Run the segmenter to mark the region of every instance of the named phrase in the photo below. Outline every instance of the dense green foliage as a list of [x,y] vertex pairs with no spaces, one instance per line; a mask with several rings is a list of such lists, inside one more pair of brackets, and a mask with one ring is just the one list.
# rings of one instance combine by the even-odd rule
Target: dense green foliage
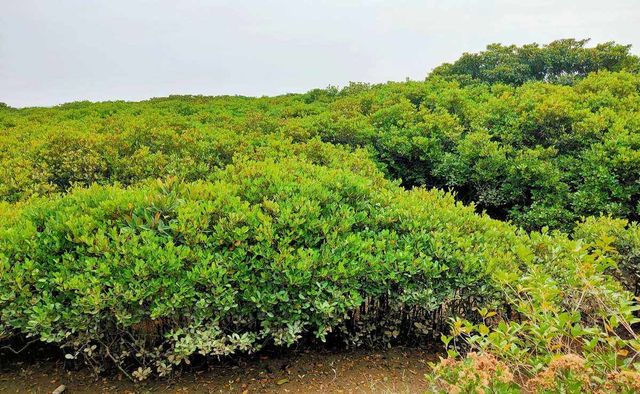
[[574,232],[574,238],[585,240],[587,242],[593,243],[599,240],[604,240],[611,244],[613,254],[610,257],[619,269],[616,276],[629,290],[633,291],[636,295],[640,294],[640,226],[635,222],[630,223],[626,220],[622,219],[613,219],[609,217],[590,217],[578,224]]
[[[607,234],[595,235],[607,227],[607,221],[584,223],[581,231],[590,232],[593,242],[578,245],[567,255],[563,256],[556,245],[554,262],[536,263],[537,257],[525,251],[518,253],[524,264],[518,273],[503,272],[493,276],[501,287],[507,305],[493,311],[485,308],[478,310],[482,318],[475,322],[462,319],[453,319],[451,334],[442,338],[448,349],[449,358],[440,361],[428,377],[435,392],[476,392],[477,387],[492,387],[487,392],[517,393],[522,392],[566,392],[573,393],[596,392],[636,393],[640,388],[640,378],[635,361],[640,351],[640,340],[633,328],[640,320],[635,315],[640,308],[630,295],[620,291],[620,284],[607,273],[615,264],[616,250],[610,243],[615,239]],[[569,241],[558,238],[552,241],[532,232],[531,237],[538,245],[564,244]],[[455,359],[463,349],[476,351],[460,362]]]
[[182,184],[174,181],[125,189],[115,186],[78,189],[61,198],[33,200],[19,211],[5,214],[0,247],[3,267],[0,279],[0,308],[5,335],[17,332],[39,336],[43,340],[74,346],[81,351],[97,345],[90,355],[120,354],[130,347],[136,348],[143,365],[152,360],[159,373],[167,369],[166,360],[177,363],[194,353],[217,355],[255,349],[264,343],[291,344],[307,332],[322,339],[331,332],[353,344],[426,334],[430,329],[416,330],[416,323],[431,328],[434,322],[481,300],[493,299],[494,290],[488,274],[497,265],[505,268],[515,259],[510,247],[519,242],[510,226],[475,214],[472,209],[459,206],[446,194],[421,190],[405,192],[375,173],[367,177],[354,173],[351,168],[334,168],[315,165],[298,158],[260,161],[240,161],[203,181]]
[[531,44],[518,47],[514,45],[506,46],[499,44],[492,44],[487,47],[486,51],[478,53],[466,53],[459,59],[452,64],[445,64],[434,70],[433,74],[457,79],[464,82],[471,79],[489,83],[502,83],[519,85],[532,80],[566,84],[570,84],[592,72],[603,70],[614,71],[620,71],[625,70],[633,72],[640,72],[640,58],[630,54],[631,45],[621,45],[611,42],[597,45],[593,47],[585,47],[589,40],[564,39],[555,41],[541,47],[537,44]]
[[[138,102],[73,103],[51,108],[0,108],[0,342],[28,336],[64,347],[68,358],[81,357],[100,370],[112,364],[141,379],[150,374],[164,375],[194,355],[215,356],[254,351],[268,345],[290,345],[303,338],[375,345],[443,336],[452,357],[473,350],[492,357],[501,375],[494,383],[508,391],[517,386],[504,377],[517,372],[535,383],[556,367],[556,357],[577,352],[580,364],[601,381],[567,382],[583,389],[606,386],[605,376],[629,371],[640,350],[632,325],[637,305],[628,289],[638,293],[640,269],[640,86],[638,58],[629,54],[629,47],[609,43],[587,49],[582,41],[563,40],[544,46],[505,47],[496,45],[437,69],[424,81],[373,85],[353,83],[343,89],[331,88],[269,98],[179,96]],[[477,359],[471,358],[431,379],[435,388],[454,387]],[[475,377],[488,384],[493,375]]]
[[640,217],[640,137],[640,75],[635,73],[600,71],[570,86],[535,81],[516,87],[500,84],[471,83],[465,85],[433,76],[422,82],[391,83],[379,85],[353,84],[343,89],[315,90],[305,94],[256,99],[237,97],[174,97],[138,103],[75,103],[49,109],[0,109],[0,199],[13,202],[37,195],[66,191],[71,185],[110,184],[117,182],[125,185],[160,176],[175,175],[187,180],[201,179],[205,174],[229,163],[236,152],[262,143],[260,136],[268,135],[302,141],[318,137],[327,142],[368,148],[390,177],[401,179],[406,187],[418,185],[454,190],[461,201],[471,202],[497,219],[508,219],[527,229],[554,228],[568,230],[583,216],[602,214],[637,221]]

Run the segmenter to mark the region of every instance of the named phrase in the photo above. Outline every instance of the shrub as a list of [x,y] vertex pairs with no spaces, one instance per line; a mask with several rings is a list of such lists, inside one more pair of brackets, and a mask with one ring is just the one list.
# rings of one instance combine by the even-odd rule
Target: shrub
[[591,48],[585,47],[589,40],[564,39],[555,41],[541,47],[537,44],[530,44],[519,47],[514,45],[506,46],[499,44],[490,44],[485,51],[474,54],[465,53],[462,57],[452,64],[445,64],[435,69],[433,74],[465,81],[470,79],[490,83],[522,84],[531,80],[542,80],[560,83],[571,83],[591,72],[600,70],[619,71],[624,69],[640,71],[640,59],[630,53],[630,46],[616,44],[612,42],[601,44]]
[[[474,366],[468,361],[456,361],[455,358],[470,350],[495,359],[493,364],[515,376],[514,382],[522,389],[533,392],[595,392],[601,390],[608,392],[635,392],[640,378],[635,361],[640,353],[640,340],[633,328],[640,320],[633,315],[639,308],[632,295],[622,290],[620,284],[606,273],[615,263],[610,256],[612,237],[604,234],[592,244],[569,240],[564,236],[531,233],[529,247],[538,253],[533,254],[525,248],[517,251],[522,271],[515,273],[498,269],[493,278],[501,285],[507,304],[492,310],[485,308],[478,309],[478,320],[452,319],[450,336],[445,335],[441,338],[449,348],[449,359],[436,365],[431,380],[440,386],[445,384],[478,386],[475,379],[462,379],[459,374]],[[500,381],[495,374],[487,374],[484,379],[495,384]],[[446,373],[444,365],[454,364],[456,373]]]
[[[640,220],[640,134],[640,80],[636,57],[628,54],[628,47],[609,43],[586,49],[583,41],[561,40],[545,47],[527,46],[518,49],[496,46],[487,53],[476,56],[482,64],[506,57],[518,75],[521,62],[541,67],[535,76],[506,81],[502,77],[468,83],[435,71],[427,80],[371,85],[354,83],[341,90],[336,88],[266,98],[174,96],[137,103],[74,103],[52,108],[6,109],[0,111],[0,200],[14,202],[33,196],[67,192],[73,185],[114,184],[132,185],[145,180],[174,175],[189,181],[207,178],[207,174],[231,163],[233,156],[284,138],[300,144],[318,138],[329,143],[368,149],[389,178],[399,179],[406,188],[422,186],[453,190],[459,199],[500,220],[506,219],[528,230],[540,230],[545,227],[570,231],[581,217],[605,214],[633,221]],[[513,73],[498,65],[496,69],[480,67],[491,74]],[[577,79],[568,86],[556,82],[563,78]]]
[[582,239],[597,247],[600,240],[606,240],[611,247],[604,251],[617,264],[612,270],[617,279],[636,295],[640,295],[640,228],[637,223],[630,223],[623,219],[614,219],[610,217],[601,216],[601,217],[591,217],[587,218],[578,224],[575,229],[573,235],[575,238]]
[[442,359],[439,363],[433,365],[433,369],[426,376],[430,386],[430,391],[437,393],[450,393],[454,394],[465,393],[519,393],[518,387],[514,380],[514,376],[507,366],[490,354],[478,354],[473,352],[468,354],[466,358],[459,360],[451,358]]
[[[177,96],[141,102],[71,103],[54,108],[0,109],[0,341],[23,335],[62,346],[69,358],[83,358],[99,371],[113,365],[140,380],[151,374],[165,375],[197,355],[212,357],[257,350],[266,345],[289,346],[303,339],[343,341],[350,346],[385,345],[441,335],[451,352],[430,378],[434,389],[468,391],[481,384],[493,390],[633,390],[638,376],[632,366],[640,348],[633,327],[637,305],[616,280],[637,293],[640,203],[640,81],[636,57],[628,54],[628,47],[608,44],[586,49],[582,41],[564,40],[542,47],[490,47],[486,53],[464,56],[456,64],[439,69],[425,81],[373,85],[353,83],[341,90],[335,87],[269,98]],[[511,220],[516,226],[488,218]],[[471,350],[467,359],[455,359]]]
[[74,190],[63,197],[35,199],[17,209],[5,204],[0,235],[0,294],[1,328],[5,335],[25,335],[63,346],[70,357],[84,357],[99,369],[112,362],[127,371],[139,365],[138,377],[144,377],[148,368],[162,375],[196,353],[209,356],[256,350],[266,343],[288,346],[304,336],[341,338],[351,344],[380,343],[427,335],[454,311],[463,314],[469,305],[486,302],[496,291],[488,280],[491,267],[508,264],[513,258],[508,240],[518,241],[510,226],[474,214],[473,209],[456,204],[450,195],[418,189],[408,193],[382,178],[379,172],[365,177],[350,170],[316,165],[302,159],[284,158],[278,161],[239,161],[206,180],[186,184],[173,180],[134,187],[100,186]]

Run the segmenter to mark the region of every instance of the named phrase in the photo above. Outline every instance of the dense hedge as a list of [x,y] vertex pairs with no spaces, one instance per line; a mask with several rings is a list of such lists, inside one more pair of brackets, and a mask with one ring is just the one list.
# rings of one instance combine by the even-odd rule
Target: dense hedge
[[541,47],[537,44],[530,44],[519,47],[514,45],[506,46],[499,44],[490,44],[485,51],[478,53],[466,53],[452,64],[445,64],[435,69],[433,74],[466,82],[470,80],[477,80],[489,83],[521,84],[533,80],[567,84],[571,84],[592,72],[603,70],[640,72],[640,58],[630,53],[631,45],[622,45],[611,42],[600,44],[593,47],[587,47],[588,40],[562,39],[550,43]]
[[[100,370],[112,364],[140,379],[152,373],[164,375],[193,355],[216,356],[257,350],[266,345],[291,345],[302,338],[339,340],[351,345],[412,341],[446,332],[450,316],[466,318],[467,332],[454,325],[452,331],[472,348],[500,350],[503,360],[525,360],[539,369],[558,351],[581,351],[602,374],[619,371],[618,352],[626,351],[625,363],[631,364],[640,352],[640,342],[631,329],[636,305],[615,279],[637,292],[640,237],[636,221],[640,216],[640,79],[627,48],[609,44],[592,51],[569,41],[584,62],[564,85],[547,75],[502,84],[479,76],[437,72],[422,82],[359,84],[270,98],[218,97],[172,97],[137,103],[73,103],[53,108],[0,109],[0,342],[26,336],[61,345],[69,358],[81,357]],[[554,46],[507,49],[517,57],[529,50],[545,52]],[[617,337],[620,326],[631,332],[630,339]],[[541,354],[526,356],[532,346]]]
[[170,181],[124,189],[116,186],[80,188],[61,198],[33,200],[18,211],[4,205],[0,235],[0,314],[4,335],[25,334],[70,347],[69,354],[81,353],[100,365],[111,356],[124,366],[136,362],[162,373],[169,365],[195,353],[217,355],[256,349],[266,343],[291,344],[307,334],[322,339],[331,334],[356,345],[370,340],[378,343],[428,334],[453,313],[473,313],[469,306],[497,301],[489,273],[496,267],[512,266],[516,255],[510,250],[520,242],[510,225],[475,215],[472,208],[457,205],[449,194],[421,190],[405,191],[383,179],[380,174],[365,177],[348,170],[316,165],[297,159],[238,162],[207,180],[190,183]]
[[[266,344],[291,345],[301,338],[338,339],[354,345],[387,343],[433,337],[441,332],[452,315],[476,319],[482,307],[503,309],[510,293],[506,289],[529,277],[525,273],[543,270],[560,283],[574,283],[602,252],[560,234],[526,234],[505,223],[475,214],[473,207],[462,206],[449,194],[421,189],[406,191],[373,171],[363,176],[357,161],[339,167],[314,164],[308,160],[282,157],[278,160],[238,160],[224,170],[213,172],[206,181],[182,183],[174,178],[131,187],[99,186],[77,189],[63,197],[33,199],[27,204],[3,204],[0,219],[0,339],[26,335],[63,346],[69,358],[81,357],[100,370],[114,364],[142,379],[150,373],[164,375],[193,355],[217,356],[257,350]],[[606,278],[593,283],[591,293],[602,286],[612,304],[628,317],[630,299]]]
[[[353,84],[341,90],[333,88],[271,98],[216,97],[173,97],[138,103],[74,103],[54,108],[13,109],[0,107],[0,200],[17,201],[33,196],[65,191],[75,184],[131,184],[160,176],[176,175],[187,180],[202,179],[208,172],[225,166],[238,151],[265,143],[261,140],[288,138],[298,142],[316,138],[353,147],[368,147],[390,178],[399,178],[407,188],[418,185],[454,190],[461,201],[471,202],[497,219],[508,219],[527,229],[555,228],[569,231],[582,216],[605,214],[634,221],[640,220],[640,135],[640,76],[636,73],[603,70],[631,69],[602,60],[579,67],[597,71],[569,86],[533,81],[515,87],[498,83],[488,84],[477,78],[463,83],[435,74],[423,82],[390,83],[381,85]],[[592,51],[603,51],[627,64],[638,58],[626,54],[629,48],[607,44]],[[579,53],[591,54],[591,49],[580,47]],[[557,45],[538,49],[545,54]]]
[[553,228],[570,229],[580,217],[603,213],[632,220],[640,218],[640,172],[640,136],[637,132],[640,122],[640,78],[637,74],[600,72],[591,76],[571,87],[539,82],[529,83],[517,88],[500,85],[473,85],[462,88],[458,83],[432,79],[422,83],[390,84],[336,100],[326,113],[309,120],[310,128],[330,142],[373,146],[379,162],[385,164],[391,177],[401,178],[406,186],[420,185],[454,189],[462,201],[473,202],[496,218],[509,219],[528,229]]

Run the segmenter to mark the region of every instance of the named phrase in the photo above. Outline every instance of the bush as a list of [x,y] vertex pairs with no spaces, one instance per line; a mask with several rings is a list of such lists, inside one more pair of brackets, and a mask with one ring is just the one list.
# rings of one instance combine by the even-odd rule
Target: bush
[[576,226],[573,234],[574,238],[582,239],[590,243],[594,247],[599,247],[598,242],[605,240],[610,244],[610,248],[604,251],[617,265],[611,270],[615,276],[628,289],[636,295],[640,295],[640,228],[637,223],[630,223],[623,219],[615,219],[603,216],[601,217],[591,217],[587,218]]
[[[584,244],[582,240],[573,241],[560,234],[554,235],[531,233],[529,248],[516,250],[522,267],[517,273],[498,269],[493,278],[501,285],[506,303],[494,309],[480,308],[478,320],[452,319],[450,336],[443,335],[442,340],[449,348],[449,358],[435,365],[430,380],[437,389],[452,386],[468,393],[468,388],[478,389],[480,383],[493,386],[507,384],[507,392],[567,392],[636,392],[640,381],[636,360],[640,352],[640,340],[633,328],[640,320],[634,316],[639,307],[632,295],[622,290],[620,284],[606,273],[616,264],[611,255],[613,238],[605,234],[595,235],[593,244]],[[467,351],[478,352],[481,358],[491,360],[478,365],[478,355],[470,353],[470,359],[456,360]]]
[[[325,167],[297,157],[261,160],[240,159],[222,171],[212,173],[207,181],[181,183],[174,179],[134,187],[100,186],[74,190],[64,197],[34,199],[22,205],[2,205],[0,240],[0,302],[2,336],[26,335],[62,346],[70,358],[83,357],[98,369],[114,364],[143,378],[150,373],[165,374],[194,355],[216,356],[257,350],[265,344],[290,345],[304,337],[340,339],[351,345],[380,344],[438,336],[450,316],[477,319],[477,309],[508,306],[531,318],[538,316],[513,300],[523,286],[559,298],[534,297],[534,302],[561,302],[553,312],[560,323],[568,323],[563,314],[579,297],[585,305],[606,305],[620,314],[619,323],[625,322],[632,304],[609,280],[600,276],[604,253],[557,234],[525,234],[504,223],[474,214],[473,208],[456,203],[449,194],[421,189],[406,192],[374,171],[365,176],[335,163]],[[514,348],[513,357],[519,358],[526,349]],[[569,286],[559,294],[556,285]],[[589,293],[568,291],[583,288]],[[544,321],[535,320],[532,330]]]
[[62,345],[70,357],[82,356],[101,369],[109,361],[129,371],[131,366],[141,366],[138,376],[149,368],[162,375],[194,354],[217,355],[256,350],[264,344],[289,345],[308,335],[321,339],[331,335],[353,344],[391,342],[397,339],[424,336],[454,310],[463,313],[470,305],[491,299],[495,289],[488,280],[491,266],[508,264],[513,258],[508,239],[518,240],[509,226],[474,214],[472,208],[456,205],[450,195],[422,190],[407,192],[388,182],[378,173],[365,177],[349,170],[319,166],[297,158],[277,161],[240,161],[206,180],[187,184],[172,180],[138,187],[98,186],[75,190],[63,197],[35,199],[18,209],[5,204],[0,235],[0,295],[1,325],[4,336],[23,335]]
[[555,41],[541,47],[537,44],[530,44],[519,47],[514,45],[506,46],[499,44],[490,44],[485,51],[474,54],[465,53],[462,57],[452,64],[445,64],[435,69],[433,74],[457,79],[462,81],[475,80],[490,83],[522,84],[531,80],[541,80],[559,83],[572,83],[592,72],[600,70],[618,71],[625,70],[640,71],[640,59],[636,56],[630,54],[630,45],[621,45],[611,42],[597,45],[591,48],[585,47],[589,40],[564,39]]
[[[463,58],[421,82],[360,84],[268,98],[177,96],[137,103],[71,103],[54,108],[0,109],[0,341],[24,336],[60,345],[69,358],[82,358],[99,370],[113,366],[140,380],[151,374],[165,375],[197,356],[213,357],[257,350],[266,345],[287,346],[302,340],[337,340],[352,346],[413,342],[441,335],[451,352],[430,377],[434,390],[473,390],[478,383],[496,390],[633,390],[638,375],[632,369],[640,347],[633,328],[637,306],[616,280],[637,293],[640,203],[640,82],[636,57],[628,54],[628,47],[610,44],[584,49],[584,42],[565,40],[543,47],[491,47],[487,53]],[[474,71],[478,60],[482,76]],[[492,218],[511,220],[516,226]]]
[[[93,183],[133,185],[141,181],[174,175],[189,181],[207,178],[207,174],[231,163],[234,155],[284,139],[302,143],[319,138],[324,142],[368,149],[389,178],[399,179],[406,188],[422,186],[453,190],[462,202],[471,203],[496,219],[508,220],[528,230],[540,230],[545,227],[570,231],[581,217],[604,214],[633,221],[640,220],[640,136],[640,78],[636,67],[637,57],[628,54],[628,47],[609,43],[586,49],[583,41],[563,40],[544,47],[528,46],[518,49],[498,46],[477,56],[481,64],[505,57],[528,64],[541,56],[546,65],[534,76],[510,85],[500,77],[466,84],[437,71],[426,80],[374,85],[353,83],[341,90],[334,88],[268,98],[175,96],[138,103],[73,103],[53,108],[7,109],[0,111],[0,200],[14,202],[33,196],[67,192],[73,185],[88,186]],[[570,85],[555,83],[558,78],[580,76]]]

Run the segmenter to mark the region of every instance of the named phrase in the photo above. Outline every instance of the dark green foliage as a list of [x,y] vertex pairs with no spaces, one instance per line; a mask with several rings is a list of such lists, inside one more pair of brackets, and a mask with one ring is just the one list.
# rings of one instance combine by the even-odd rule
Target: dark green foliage
[[[497,45],[439,69],[424,81],[374,85],[353,83],[342,89],[332,87],[270,98],[176,96],[139,102],[72,103],[52,108],[13,109],[0,105],[0,340],[25,335],[61,345],[71,358],[82,356],[99,369],[112,363],[143,378],[152,372],[163,375],[194,354],[213,356],[256,350],[265,344],[290,345],[304,337],[323,340],[329,337],[354,345],[412,341],[439,333],[450,316],[463,316],[474,326],[483,307],[503,308],[527,315],[513,297],[536,298],[527,328],[536,332],[552,318],[559,331],[536,346],[553,351],[550,340],[566,340],[566,311],[588,286],[600,299],[594,300],[628,319],[637,308],[609,274],[614,273],[627,287],[637,291],[640,203],[640,84],[637,58],[624,46],[609,43],[586,49],[583,41],[563,40],[544,46],[505,47]],[[601,320],[610,311],[581,304],[600,341],[608,341]],[[512,354],[515,360],[531,349],[525,340]],[[573,231],[570,237],[544,228]],[[568,342],[587,337],[577,330]]]
[[528,81],[545,81],[555,83],[570,84],[592,72],[605,70],[612,71],[619,71],[626,70],[634,72],[640,71],[640,59],[630,53],[631,45],[622,45],[611,42],[600,44],[590,48],[585,46],[589,40],[564,39],[555,41],[541,47],[537,44],[531,44],[520,47],[514,45],[506,46],[499,44],[490,44],[485,51],[478,53],[465,53],[462,57],[452,64],[445,64],[435,69],[432,75],[437,75],[457,79],[464,82],[471,80],[484,82],[489,84],[500,83],[520,85]]
[[117,186],[81,188],[59,198],[34,200],[17,211],[6,206],[0,219],[0,328],[5,336],[21,333],[64,345],[71,356],[83,355],[96,365],[114,361],[123,366],[137,365],[150,366],[159,374],[193,354],[218,355],[257,349],[265,343],[292,344],[304,335],[323,339],[330,334],[353,344],[390,342],[398,338],[423,337],[452,313],[471,312],[468,306],[495,300],[490,273],[494,268],[511,266],[515,256],[510,249],[523,242],[510,226],[475,214],[472,208],[457,205],[451,196],[437,191],[404,191],[374,172],[365,177],[359,168],[369,166],[354,159],[337,165],[320,166],[298,158],[283,158],[278,161],[239,160],[225,170],[210,174],[209,180],[183,184],[174,180],[124,189]]
[[402,179],[404,186],[423,185],[455,190],[462,201],[473,202],[496,218],[509,219],[528,229],[554,228],[570,229],[580,217],[602,213],[638,221],[640,211],[639,156],[640,136],[637,132],[640,122],[640,79],[637,74],[601,72],[590,76],[571,87],[533,81],[517,88],[499,84],[461,87],[458,83],[434,79],[421,83],[387,84],[356,95],[337,100],[328,107],[329,114],[322,117],[333,121],[309,120],[324,140],[335,142],[371,146],[391,177]]
[[[302,95],[288,95],[270,98],[219,97],[215,98],[177,96],[138,103],[72,103],[55,108],[0,111],[0,134],[0,199],[17,202],[32,196],[67,191],[72,185],[109,184],[131,184],[172,174],[186,180],[202,179],[208,173],[229,164],[236,153],[284,138],[300,143],[317,137],[327,142],[368,148],[380,167],[392,178],[401,179],[405,187],[421,185],[454,190],[461,201],[472,202],[496,218],[508,219],[527,229],[555,228],[569,230],[580,217],[603,213],[635,221],[639,219],[640,199],[639,169],[640,81],[637,73],[600,71],[568,86],[544,82],[528,82],[520,86],[476,84],[465,85],[434,76],[423,82],[389,83],[381,85],[353,84],[343,89],[318,89]],[[608,44],[590,49],[563,41],[550,44],[546,50],[564,53],[563,45],[588,54],[616,52],[620,46]]]

